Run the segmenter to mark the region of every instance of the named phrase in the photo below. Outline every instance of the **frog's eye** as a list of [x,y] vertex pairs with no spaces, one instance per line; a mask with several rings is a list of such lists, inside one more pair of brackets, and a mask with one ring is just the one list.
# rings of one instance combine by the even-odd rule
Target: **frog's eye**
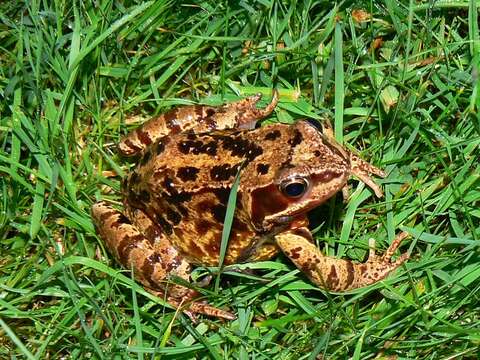
[[308,180],[304,178],[296,177],[297,178],[292,178],[286,180],[280,184],[280,189],[285,196],[292,198],[296,198],[300,197],[304,195],[309,186]]

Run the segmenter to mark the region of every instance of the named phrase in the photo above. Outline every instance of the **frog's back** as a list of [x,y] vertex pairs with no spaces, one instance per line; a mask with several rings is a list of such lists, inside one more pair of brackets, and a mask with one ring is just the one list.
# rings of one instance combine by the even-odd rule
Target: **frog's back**
[[[201,264],[217,264],[222,232],[230,188],[241,165],[246,167],[260,157],[262,163],[266,163],[270,152],[258,144],[258,139],[266,130],[262,128],[253,130],[225,130],[199,134],[189,133],[181,133],[159,139],[156,143],[151,144],[140,160],[137,167],[127,178],[124,184],[125,201],[131,206],[145,211],[152,220],[161,227],[175,247],[191,262]],[[244,257],[248,257],[249,249],[256,236],[255,231],[250,222],[248,209],[243,209],[241,205],[242,189],[239,189],[237,207],[233,224],[226,263],[233,263]]]

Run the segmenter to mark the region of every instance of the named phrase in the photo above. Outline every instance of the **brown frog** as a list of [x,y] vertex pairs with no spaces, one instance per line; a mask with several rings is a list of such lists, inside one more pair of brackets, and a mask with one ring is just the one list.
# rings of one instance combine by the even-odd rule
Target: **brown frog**
[[150,291],[159,295],[167,293],[169,302],[178,308],[185,300],[189,313],[202,313],[229,319],[235,318],[232,314],[200,302],[188,302],[198,295],[196,291],[169,281],[171,274],[190,282],[191,265],[215,266],[219,264],[220,243],[229,194],[236,175],[240,176],[235,213],[224,263],[229,264],[270,259],[281,250],[314,283],[323,288],[334,291],[345,291],[375,283],[402,264],[409,257],[405,253],[394,261],[390,259],[407,234],[400,233],[381,258],[376,256],[372,244],[367,263],[358,263],[324,256],[314,245],[308,227],[307,212],[323,203],[346,186],[348,178],[353,174],[371,188],[378,197],[383,194],[368,174],[384,176],[383,172],[342,147],[334,141],[331,131],[322,132],[308,121],[299,121],[292,125],[278,123],[255,128],[257,121],[271,114],[279,99],[276,91],[271,102],[264,110],[256,107],[260,95],[218,107],[196,105],[178,108],[150,120],[124,138],[118,146],[122,154],[128,156],[139,155],[138,166],[123,180],[124,214],[103,202],[96,203],[91,210],[99,233],[121,264],[134,270],[136,278]]

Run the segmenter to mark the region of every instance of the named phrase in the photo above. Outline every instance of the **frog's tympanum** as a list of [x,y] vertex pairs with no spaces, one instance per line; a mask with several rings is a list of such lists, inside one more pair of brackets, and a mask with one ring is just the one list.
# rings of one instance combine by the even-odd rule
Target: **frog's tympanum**
[[118,147],[124,156],[138,155],[139,163],[123,181],[124,213],[103,202],[96,203],[92,209],[95,224],[101,237],[120,263],[129,268],[133,268],[136,279],[155,294],[167,294],[168,301],[176,307],[185,303],[190,313],[202,313],[229,319],[235,318],[232,314],[201,302],[188,302],[199,294],[193,290],[172,282],[171,274],[190,282],[191,265],[218,266],[222,230],[230,191],[238,171],[240,175],[235,212],[224,263],[231,264],[269,259],[281,251],[314,283],[322,288],[337,292],[358,288],[377,282],[402,264],[408,257],[405,253],[393,262],[391,258],[406,234],[399,234],[382,257],[375,255],[372,242],[367,263],[358,263],[324,256],[314,244],[308,228],[307,212],[323,203],[345,187],[350,176],[354,175],[372,189],[378,197],[383,193],[369,175],[385,176],[383,172],[358,157],[335,142],[329,130],[323,133],[308,121],[299,121],[294,124],[272,124],[256,128],[256,122],[270,114],[277,104],[278,96],[276,91],[271,102],[265,109],[256,108],[260,95],[218,107],[196,105],[178,108],[150,120],[124,138]]

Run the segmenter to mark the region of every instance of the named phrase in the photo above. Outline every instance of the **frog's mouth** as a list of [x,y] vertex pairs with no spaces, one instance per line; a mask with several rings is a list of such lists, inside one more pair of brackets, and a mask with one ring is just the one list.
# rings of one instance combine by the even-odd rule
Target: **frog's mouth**
[[308,227],[309,223],[308,217],[304,214],[298,216],[293,218],[291,222],[289,224],[289,229],[294,230],[292,229],[304,228]]

